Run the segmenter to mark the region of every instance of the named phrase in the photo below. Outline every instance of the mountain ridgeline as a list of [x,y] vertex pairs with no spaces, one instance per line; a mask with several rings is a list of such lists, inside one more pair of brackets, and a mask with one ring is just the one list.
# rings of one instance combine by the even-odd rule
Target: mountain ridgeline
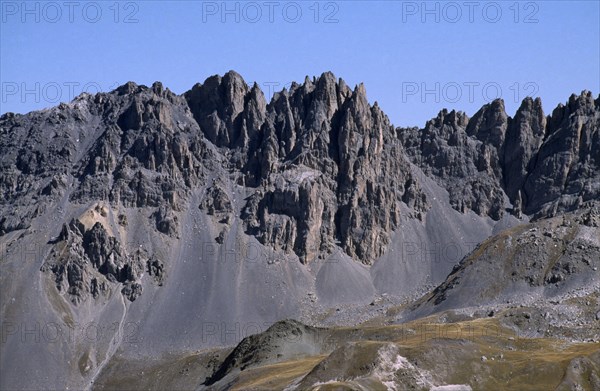
[[[3,217],[0,223],[0,234],[27,227],[32,218],[41,213],[40,198],[56,202],[72,186],[68,202],[80,203],[103,200],[129,207],[161,208],[156,227],[168,234],[178,230],[173,212],[179,211],[190,191],[206,184],[217,166],[234,175],[236,183],[255,190],[241,213],[248,233],[254,235],[264,244],[296,253],[304,263],[338,243],[351,256],[367,264],[383,252],[390,232],[397,227],[400,202],[407,202],[419,212],[425,211],[426,202],[410,169],[395,130],[378,107],[368,105],[363,85],[352,90],[328,73],[278,94],[268,106],[258,86],[249,88],[238,74],[229,71],[224,77],[214,76],[179,97],[157,83],[149,88],[129,83],[108,94],[82,95],[69,104],[23,116],[6,113],[1,120]],[[223,178],[214,177],[207,192],[213,198],[218,195],[213,213],[230,214],[228,197]]]
[[[426,173],[432,175],[449,190],[452,206],[460,210],[471,209],[480,214],[486,214],[498,220],[506,210],[518,215],[523,214],[544,217],[552,216],[559,212],[575,210],[587,201],[597,199],[600,194],[599,172],[600,152],[599,115],[600,97],[594,100],[590,92],[584,92],[580,96],[572,95],[566,105],[560,104],[548,117],[544,114],[540,99],[525,98],[513,119],[507,115],[502,100],[496,100],[484,106],[470,119],[463,113],[443,110],[422,129],[397,130],[410,160],[420,166]],[[509,209],[506,197],[512,205]]]
[[[573,323],[584,328],[600,318],[593,304],[598,292],[598,200],[600,200],[600,100],[587,91],[545,114],[540,99],[525,98],[515,115],[510,118],[501,99],[485,105],[471,119],[465,113],[443,110],[421,129],[394,127],[376,103],[370,105],[363,84],[352,88],[328,72],[275,94],[269,103],[256,83],[252,87],[233,71],[212,77],[179,96],[157,82],[149,88],[130,82],[109,93],[82,94],[69,103],[23,115],[8,112],[0,117],[0,313],[3,327],[1,373],[28,374],[0,378],[0,389],[104,389],[93,384],[113,384],[121,390],[132,380],[132,388],[202,388],[203,381],[225,389],[254,356],[249,366],[339,351],[312,370],[319,360],[306,367],[306,385],[346,377],[342,372],[328,375],[342,357],[370,357],[380,364],[347,368],[348,373],[361,373],[363,383],[386,382],[382,373],[408,370],[403,376],[425,388],[424,384],[444,384],[434,368],[423,385],[416,362],[389,361],[403,347],[364,344],[343,345],[345,335],[323,345],[312,326],[349,325],[378,319],[383,325],[458,309],[473,317],[468,308],[487,305],[486,314],[502,311],[513,301],[527,298],[545,312],[533,312],[524,320],[507,312],[505,323],[511,327],[526,324],[537,335],[568,337]],[[226,347],[282,319],[296,319],[312,327],[297,326],[294,321],[269,329],[262,337],[246,339],[239,350],[200,354],[206,362],[193,364],[198,349]],[[59,328],[72,338],[45,343],[27,337],[44,324]],[[91,340],[77,326],[96,324],[104,337]],[[153,360],[166,360],[175,377],[151,370]],[[470,352],[474,373],[481,373],[482,354]],[[183,376],[178,363],[197,367],[196,377]],[[301,341],[291,346],[279,341],[289,331]],[[581,331],[578,340],[597,338],[597,328]],[[257,357],[254,345],[266,345]]]
[[329,73],[293,85],[267,101],[257,85],[250,87],[233,70],[222,77],[213,76],[179,97],[157,82],[150,88],[128,83],[111,92],[80,96],[71,103],[25,115],[5,114],[0,118],[0,189],[3,195],[0,234],[27,227],[30,221],[63,196],[70,186],[69,201],[76,203],[103,200],[129,207],[156,207],[157,230],[174,236],[179,228],[176,215],[193,189],[211,183],[207,195],[215,199],[212,212],[224,216],[233,213],[223,179],[211,176],[215,166],[223,166],[238,184],[254,190],[241,213],[246,232],[258,238],[261,243],[295,254],[305,263],[338,245],[351,257],[368,265],[385,252],[390,233],[398,227],[401,202],[422,218],[427,213],[428,201],[408,162],[415,164],[449,192],[452,207],[463,212],[469,209],[498,221],[505,213],[543,217],[574,209],[600,196],[600,98],[594,100],[590,92],[572,96],[546,117],[539,99],[525,98],[514,117],[507,116],[501,99],[483,106],[471,119],[461,112],[443,110],[423,128],[394,128],[377,104],[369,105],[363,84],[352,89]]
[[[413,167],[417,167],[448,192],[450,205],[459,212],[471,211],[499,221],[507,212],[516,216],[547,217],[575,209],[600,197],[600,97],[595,100],[589,92],[571,96],[566,105],[560,105],[547,117],[539,99],[526,98],[513,118],[507,115],[501,99],[484,106],[470,119],[465,113],[443,110],[423,128],[394,128],[377,104],[369,105],[363,84],[352,89],[329,73],[281,91],[267,103],[258,85],[248,86],[239,74],[231,71],[223,76],[212,76],[179,97],[157,82],[150,88],[130,82],[109,93],[83,94],[68,104],[23,115],[8,113],[0,118],[0,181],[1,201],[0,235],[30,227],[33,220],[59,205],[92,205],[88,225],[76,218],[64,223],[59,240],[41,269],[55,273],[57,287],[79,300],[88,293],[95,297],[107,286],[91,269],[99,272],[109,281],[123,283],[123,293],[133,301],[143,289],[136,281],[145,270],[162,282],[165,259],[118,244],[131,234],[124,209],[139,208],[150,211],[149,220],[156,233],[178,240],[182,230],[181,214],[187,207],[199,208],[213,219],[216,230],[215,241],[222,244],[238,218],[245,232],[273,250],[292,255],[305,264],[339,250],[353,259],[369,265],[385,253],[394,232],[399,229],[402,207],[409,218],[425,221],[431,204]],[[244,189],[243,201],[234,202],[235,187]],[[103,239],[97,242],[85,239],[90,236]]]

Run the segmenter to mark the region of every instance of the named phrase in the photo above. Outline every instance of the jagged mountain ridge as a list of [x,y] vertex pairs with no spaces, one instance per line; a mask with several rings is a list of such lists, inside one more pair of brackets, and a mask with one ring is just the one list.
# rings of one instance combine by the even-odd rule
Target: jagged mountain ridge
[[[328,73],[276,94],[268,104],[258,86],[249,87],[235,72],[214,76],[179,97],[156,82],[151,88],[128,83],[107,94],[83,95],[68,104],[24,115],[6,114],[0,117],[0,250],[4,250],[0,280],[3,319],[20,324],[51,322],[68,325],[94,322],[123,325],[134,323],[141,342],[130,350],[116,331],[108,340],[28,346],[45,365],[43,373],[57,373],[55,381],[36,375],[25,381],[6,379],[2,387],[86,388],[110,362],[116,351],[141,357],[238,342],[241,332],[231,339],[205,339],[205,323],[229,326],[247,322],[264,325],[288,317],[311,319],[343,304],[367,304],[378,294],[415,294],[426,285],[440,283],[467,249],[446,260],[443,245],[478,243],[497,231],[521,222],[512,214],[539,218],[574,208],[598,196],[598,103],[587,93],[574,97],[553,116],[522,110],[512,119],[505,114],[501,100],[490,103],[470,120],[464,114],[443,112],[422,130],[395,128],[376,104],[369,106],[363,86],[351,89]],[[10,338],[1,348],[14,359],[1,363],[4,372],[28,367],[29,357],[19,339]],[[508,157],[516,144],[523,149],[522,160]],[[55,358],[76,356],[73,366]],[[568,172],[553,169],[567,161]]]
[[[231,72],[222,77],[213,77],[184,94],[185,100],[156,84],[150,89],[129,83],[108,94],[80,97],[71,104],[26,116],[5,115],[2,120],[3,134],[3,191],[6,201],[49,195],[64,188],[65,174],[77,178],[69,202],[100,200],[120,203],[127,207],[157,207],[165,205],[176,211],[181,206],[176,197],[185,197],[189,189],[204,184],[206,169],[218,161],[229,170],[240,170],[240,183],[258,189],[243,212],[248,231],[256,235],[264,244],[275,245],[299,255],[305,262],[338,241],[348,254],[366,263],[384,251],[388,232],[396,227],[398,219],[398,203],[403,199],[422,209],[424,202],[408,169],[388,119],[375,104],[372,108],[367,102],[364,86],[351,91],[342,80],[338,84],[330,73],[280,94],[266,107],[263,94],[256,85],[250,89],[238,74]],[[29,144],[21,139],[28,126],[34,130],[43,124],[49,133],[56,127],[49,150],[44,153],[30,141],[41,141],[40,134],[28,134]],[[1,221],[2,233],[21,227],[39,211],[7,214]],[[218,159],[208,141],[221,148]],[[88,129],[89,134],[72,134],[79,127]],[[365,203],[366,211],[357,213],[355,205]],[[76,147],[74,139],[90,144]],[[390,177],[383,172],[394,172],[394,186]],[[32,189],[25,189],[17,183],[24,183]],[[44,179],[32,181],[33,174]],[[325,202],[319,207],[318,198]],[[385,213],[378,206],[386,206]]]
[[[410,174],[403,154],[449,190],[453,207],[462,211],[470,209],[498,220],[510,205],[504,201],[504,192],[517,212],[541,217],[572,208],[600,194],[596,179],[600,162],[600,137],[598,133],[600,98],[594,101],[589,91],[570,98],[567,105],[559,105],[550,116],[544,116],[539,99],[525,98],[514,119],[508,116],[500,99],[485,106],[470,119],[463,113],[442,111],[422,129],[394,129],[377,105],[369,106],[363,85],[352,90],[328,73],[275,95],[268,105],[256,83],[251,89],[236,72],[229,72],[224,77],[214,76],[179,97],[155,82],[152,89],[129,83],[108,94],[82,95],[70,104],[24,116],[7,113],[2,118],[2,178],[3,206],[38,196],[50,196],[66,185],[64,175],[72,174],[79,182],[69,201],[107,200],[137,207],[166,205],[178,210],[177,196],[185,196],[187,189],[203,183],[206,168],[218,161],[230,170],[240,170],[240,183],[258,189],[244,213],[248,232],[254,233],[265,244],[278,245],[293,251],[306,261],[319,250],[326,249],[338,239],[346,253],[364,262],[384,252],[386,232],[397,227],[397,201],[405,201],[419,213],[427,210],[427,201],[419,191],[419,182]],[[23,227],[40,211],[32,207],[3,214],[0,233]],[[306,188],[285,193],[290,186],[281,184],[281,174],[299,169],[309,169],[299,176],[325,175]],[[280,210],[269,211],[280,199],[308,199],[300,212],[288,203]],[[32,143],[42,141],[41,126],[54,133],[47,152]],[[321,210],[311,210],[317,199],[309,194],[316,188],[325,205]],[[361,216],[351,210],[364,203],[371,206]],[[219,148],[221,159],[217,159],[207,140]],[[398,173],[392,185],[384,172]],[[373,228],[364,232],[359,226],[364,222]],[[388,207],[384,216],[374,205]],[[32,184],[31,175],[44,177]],[[82,138],[88,145],[75,145]]]
[[[295,254],[304,264],[334,252],[338,246],[349,256],[368,265],[384,254],[393,232],[399,228],[401,203],[408,207],[409,215],[423,220],[430,204],[408,162],[414,163],[449,192],[451,206],[464,213],[467,209],[499,221],[507,210],[520,218],[523,214],[538,217],[552,216],[559,211],[572,210],[589,200],[600,198],[600,132],[600,96],[595,102],[589,92],[571,96],[566,106],[559,105],[550,116],[544,116],[540,99],[525,98],[514,119],[508,116],[500,99],[484,106],[470,119],[463,113],[443,110],[422,129],[394,128],[377,104],[369,105],[363,84],[352,89],[329,72],[276,94],[268,104],[256,83],[250,88],[239,74],[232,71],[222,76],[212,76],[179,97],[157,82],[150,88],[130,82],[107,94],[82,95],[69,104],[26,115],[6,114],[0,118],[2,163],[0,187],[4,195],[0,234],[27,227],[31,221],[68,194],[68,202],[79,204],[101,201],[125,208],[152,208],[156,231],[176,239],[181,229],[177,216],[196,188],[208,186],[198,207],[213,217],[220,231],[215,241],[222,244],[234,218],[229,180],[251,190],[239,214],[246,233],[278,251]],[[56,273],[57,287],[66,279],[74,288],[85,284],[90,294],[93,278],[84,279],[84,273],[69,263],[47,267]],[[115,266],[94,265],[119,281],[120,267],[139,271],[126,280],[135,284],[136,276],[144,272],[139,260]],[[234,177],[227,180],[213,176],[219,166]],[[145,253],[145,263],[164,263]],[[83,287],[73,289],[75,297]],[[126,221],[125,213],[117,217]]]
[[545,117],[540,99],[525,98],[513,119],[506,115],[503,101],[497,100],[485,105],[470,119],[462,112],[443,110],[422,129],[399,129],[398,133],[410,159],[449,190],[452,206],[461,211],[468,209],[499,219],[507,208],[517,215],[524,214],[539,217],[554,216],[557,212],[574,210],[587,201],[597,199],[600,194],[600,132],[600,96],[595,101],[590,92],[583,92],[580,96],[572,95],[566,105],[561,104],[549,115]]

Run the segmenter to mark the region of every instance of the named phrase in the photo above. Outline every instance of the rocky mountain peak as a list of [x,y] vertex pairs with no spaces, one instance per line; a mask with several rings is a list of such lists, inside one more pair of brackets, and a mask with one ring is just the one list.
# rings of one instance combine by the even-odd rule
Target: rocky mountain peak
[[120,95],[128,95],[136,93],[140,91],[141,87],[136,84],[135,82],[130,81],[118,87],[113,91]]
[[450,131],[456,130],[458,128],[464,128],[468,125],[469,118],[464,112],[452,110],[453,111],[448,112],[448,110],[444,108],[437,115],[437,116],[426,122],[425,128],[430,128],[444,129],[446,125]]
[[[293,85],[267,100],[256,82],[250,87],[238,73],[231,71],[222,76],[211,76],[179,97],[157,82],[150,88],[129,82],[107,94],[79,97],[70,104],[21,117],[6,115],[2,117],[2,136],[8,129],[21,135],[34,126],[57,135],[51,142],[53,153],[34,147],[14,153],[9,148],[22,137],[5,141],[3,189],[8,198],[31,191],[58,197],[65,193],[70,174],[76,177],[69,199],[74,202],[108,200],[129,207],[159,208],[152,218],[160,232],[176,237],[178,230],[176,214],[198,187],[204,189],[206,176],[236,174],[236,184],[247,187],[250,194],[239,212],[246,232],[257,237],[262,243],[296,255],[305,263],[338,246],[350,256],[367,264],[384,252],[391,233],[398,226],[402,202],[423,219],[429,205],[418,180],[411,172],[409,159],[449,192],[451,206],[462,212],[469,210],[499,220],[505,212],[545,215],[562,208],[568,209],[597,196],[598,188],[588,179],[598,175],[598,103],[588,91],[572,97],[546,118],[539,99],[525,98],[513,119],[506,114],[503,100],[495,100],[483,106],[471,119],[464,112],[443,110],[422,129],[395,129],[378,105],[369,105],[364,84],[352,88],[329,72]],[[1,222],[3,233],[25,225],[39,212],[25,208],[8,212]],[[45,178],[24,191],[16,184],[35,175]],[[228,201],[230,208],[219,212],[230,224],[234,218],[233,203]],[[226,180],[219,188],[221,197],[232,198]]]
[[469,136],[472,136],[485,143],[500,149],[504,141],[506,130],[508,126],[508,116],[506,113],[503,99],[495,99],[490,103],[483,106],[471,119],[468,124],[466,131]]
[[503,157],[504,165],[503,170],[505,190],[509,198],[519,203],[522,202],[522,196],[518,194],[521,190],[530,170],[535,163],[534,158],[542,142],[545,135],[546,125],[547,120],[544,114],[540,98],[533,99],[527,96],[522,102],[507,130]]
[[260,117],[264,116],[264,102],[264,98],[253,89],[253,93],[239,74],[231,71],[221,77],[217,75],[209,77],[203,84],[196,84],[190,91],[186,92],[184,96],[195,119],[207,138],[214,144],[220,147],[232,147],[244,145],[248,142],[247,137],[248,129],[244,127],[243,118],[239,116],[246,110],[247,101],[253,98],[252,109],[257,110]]
[[[385,247],[387,234],[383,233],[398,222],[398,205],[405,189],[391,190],[393,179],[405,184],[410,176],[407,163],[396,150],[402,148],[395,139],[388,117],[377,107],[370,107],[364,86],[357,86],[352,92],[342,80],[327,72],[311,81],[308,77],[302,85],[292,84],[290,90],[274,96],[267,108],[267,116],[260,133],[262,140],[245,165],[250,175],[248,183],[260,183],[262,189],[247,207],[244,214],[249,231],[256,232],[263,243],[279,243],[278,247],[288,251],[292,249],[305,263],[322,251],[331,251],[336,240],[340,242],[346,253],[370,264],[371,253],[380,254]],[[365,203],[374,209],[379,186],[388,187],[389,201],[380,200],[393,212],[393,218],[368,216],[371,241],[356,242],[351,231],[360,229],[364,233],[364,222],[355,215],[358,203]],[[381,178],[385,165],[395,167],[396,177]],[[392,143],[386,147],[395,157],[385,160],[386,141]],[[420,196],[417,186],[407,199]],[[314,178],[298,182],[290,177]],[[285,202],[291,196],[294,203]]]
[[[598,178],[598,154],[594,148],[598,141],[600,107],[589,92],[584,91],[580,96],[572,95],[566,105],[561,104],[546,118],[540,99],[524,98],[513,119],[506,114],[503,100],[497,100],[485,105],[470,119],[465,119],[459,124],[444,110],[435,118],[427,122],[425,129],[400,129],[398,133],[412,161],[434,177],[449,190],[451,203],[459,210],[467,208],[499,219],[506,210],[519,216],[522,212],[539,217],[550,216],[562,210],[574,210],[584,202],[598,197],[600,191],[592,178]],[[505,194],[511,204],[502,200]]]

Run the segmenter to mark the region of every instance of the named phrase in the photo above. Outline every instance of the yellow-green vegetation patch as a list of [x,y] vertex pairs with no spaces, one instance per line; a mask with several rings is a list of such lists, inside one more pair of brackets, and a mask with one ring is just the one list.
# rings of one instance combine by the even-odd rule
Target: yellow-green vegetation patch
[[316,356],[269,365],[245,370],[240,373],[236,382],[232,390],[271,390],[282,389],[293,382],[293,381],[309,372],[326,356]]
[[[520,338],[515,332],[500,325],[497,318],[483,318],[452,323],[436,323],[432,317],[399,325],[355,327],[344,327],[331,329],[330,342],[334,342],[337,347],[330,355],[322,355],[249,369],[241,372],[232,389],[237,390],[259,390],[282,389],[302,379],[302,386],[315,390],[343,390],[364,389],[364,382],[369,382],[373,388],[381,384],[373,379],[369,373],[373,368],[373,358],[378,350],[390,343],[397,347],[398,354],[433,384],[468,384],[475,390],[531,390],[554,389],[561,384],[571,363],[579,358],[588,358],[600,350],[600,343],[571,343],[565,340],[546,338]],[[586,369],[581,376],[584,390],[586,382],[584,377],[590,377],[591,369]],[[401,371],[395,377],[399,382],[406,374]]]

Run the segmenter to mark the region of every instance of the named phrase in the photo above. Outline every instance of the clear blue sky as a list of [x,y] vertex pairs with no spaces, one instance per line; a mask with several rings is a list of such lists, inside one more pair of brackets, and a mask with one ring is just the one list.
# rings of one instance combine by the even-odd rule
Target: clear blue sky
[[471,2],[353,1],[295,2],[284,1],[230,2],[182,1],[178,2],[154,1],[109,2],[77,1],[71,6],[61,0],[54,2],[1,1],[0,78],[2,83],[1,112],[26,112],[70,100],[81,91],[109,90],[129,80],[148,85],[157,80],[179,94],[212,75],[236,69],[248,83],[257,81],[268,96],[270,90],[330,70],[351,85],[364,81],[370,102],[377,101],[397,126],[422,125],[443,107],[461,109],[471,115],[482,105],[500,94],[505,100],[509,114],[513,115],[523,97],[529,94],[541,97],[547,113],[571,94],[587,89],[597,95],[600,91],[600,7],[598,1]]

